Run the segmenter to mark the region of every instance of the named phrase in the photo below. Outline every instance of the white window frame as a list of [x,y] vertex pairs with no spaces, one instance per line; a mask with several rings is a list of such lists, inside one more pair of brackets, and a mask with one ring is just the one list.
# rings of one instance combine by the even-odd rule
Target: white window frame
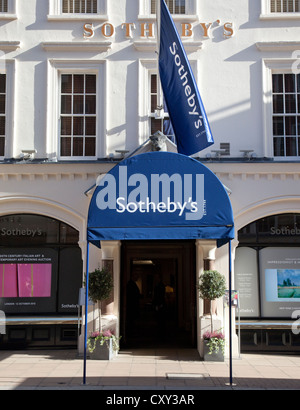
[[[147,95],[148,99],[148,106],[149,116],[148,114],[149,120],[149,132],[151,136],[152,132],[151,134],[152,123],[152,119],[156,118],[156,111],[152,112],[151,108],[151,87],[152,81],[151,76],[154,75],[158,76],[157,70],[149,70],[148,73],[148,83],[147,87],[149,91]],[[158,81],[158,77],[157,80],[157,101],[158,101],[160,94],[162,99],[163,101],[163,94],[160,83]],[[156,119],[168,119],[169,119],[169,115],[166,111],[162,111],[163,115],[162,117]]]
[[87,21],[87,19],[90,21],[108,21],[107,8],[107,0],[97,0],[97,13],[82,13],[84,14],[76,13],[62,13],[62,0],[49,0],[49,12],[47,18],[50,21],[60,20],[69,21]]
[[8,4],[8,7],[6,12],[0,12],[0,20],[13,20],[17,19],[16,0],[7,0]]
[[263,87],[264,127],[264,157],[274,158],[274,161],[295,161],[299,162],[300,156],[274,156],[273,139],[273,107],[272,84],[272,74],[288,74],[295,73],[295,69],[298,63],[298,69],[299,67],[299,60],[295,59],[263,59]]
[[[186,0],[186,13],[184,14],[173,14],[172,16],[173,20],[181,20],[184,18],[185,21],[196,21],[198,20],[199,10],[199,1],[195,0]],[[151,0],[139,0],[139,12],[138,19],[141,20],[145,19],[150,20],[156,20],[156,16],[152,14],[151,13]]]
[[[85,120],[89,117],[94,117],[96,122],[95,127],[95,131],[96,135],[85,135],[85,128],[83,125],[83,135],[77,136],[83,139],[83,149],[86,150],[86,139],[90,137],[94,138],[95,142],[95,155],[93,156],[82,155],[78,156],[72,155],[68,156],[64,156],[60,154],[60,160],[66,160],[69,158],[79,160],[77,159],[83,158],[89,160],[96,160],[97,136],[97,119],[98,115],[97,108],[97,103],[96,108],[94,115],[89,115],[84,112],[81,114],[74,114],[74,112],[67,114],[63,114],[61,111],[62,92],[61,91],[61,79],[63,75],[71,75],[73,76],[77,74],[82,74],[83,76],[88,75],[94,75],[96,78],[96,91],[95,96],[97,102],[97,85],[98,79],[97,73],[91,72],[86,73],[84,72],[72,72],[71,73],[65,72],[60,72],[59,79],[59,89],[60,93],[59,98],[60,107],[59,130],[59,152],[61,152],[61,142],[62,138],[70,138],[72,142],[71,143],[71,152],[73,147],[74,141],[77,137],[72,130],[71,134],[66,136],[61,134],[61,122],[64,117],[71,117],[71,121],[74,125],[74,118],[79,117],[84,118]],[[72,93],[68,94],[72,99],[72,103],[74,102],[73,98],[74,94],[72,89]],[[83,95],[85,97],[88,95],[84,92]]]
[[271,12],[271,0],[261,0],[261,10],[260,19],[263,20],[296,20],[300,19],[300,12]]
[[[157,60],[151,59],[139,59],[138,98],[138,117],[141,119],[138,124],[139,128],[139,139],[138,144],[141,145],[148,140],[151,134],[151,118],[155,117],[151,110],[151,100],[150,96],[151,90],[151,74],[158,74],[158,69]],[[197,78],[198,68],[198,62],[195,60],[190,60],[190,62],[195,78]],[[168,119],[168,114],[164,116]]]
[[[80,60],[51,60],[48,61],[48,79],[47,102],[47,155],[50,160],[55,161],[94,161],[100,158],[106,157],[106,82],[106,60],[86,61]],[[95,156],[91,157],[79,157],[75,156],[65,157],[60,156],[60,115],[61,93],[60,82],[61,74],[96,74],[97,78],[96,103],[97,110],[96,125],[96,145]]]
[[150,121],[151,111],[151,107],[149,107],[149,100],[148,96],[150,95],[150,83],[149,78],[151,73],[157,72],[157,60],[150,59],[148,60],[139,60],[138,99],[138,117],[141,119],[138,123],[139,131],[138,129],[139,140],[137,145],[141,145],[150,138],[151,128]]
[[5,143],[4,156],[1,156],[0,159],[11,158],[20,154],[20,152],[14,152],[14,107],[16,99],[15,98],[15,61],[5,59],[3,65],[1,58],[0,69],[0,74],[6,74],[6,100],[5,115],[6,119],[5,132]]

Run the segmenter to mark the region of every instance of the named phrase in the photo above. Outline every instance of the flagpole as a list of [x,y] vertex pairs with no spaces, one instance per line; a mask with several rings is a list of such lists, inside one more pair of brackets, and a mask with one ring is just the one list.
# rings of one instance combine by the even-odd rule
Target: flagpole
[[161,8],[160,1],[162,0],[156,0],[156,13],[157,31],[157,54],[159,54],[160,37],[160,33],[161,15]]
[[163,108],[163,97],[159,73],[159,61],[160,41],[160,37],[161,17],[161,0],[156,0],[156,11],[157,39],[157,45],[156,49],[157,59],[157,110],[155,111],[159,112],[158,118],[159,116],[160,118]]
[[232,258],[231,260],[232,256],[231,239],[228,244],[229,244],[229,250],[228,248],[229,256],[229,383],[231,387],[233,385],[232,364]]
[[83,385],[87,384],[86,383],[86,371],[87,351],[87,336],[88,316],[88,299],[89,279],[89,241],[87,241],[86,263],[86,275],[85,296],[85,316],[84,337],[84,355],[83,376]]

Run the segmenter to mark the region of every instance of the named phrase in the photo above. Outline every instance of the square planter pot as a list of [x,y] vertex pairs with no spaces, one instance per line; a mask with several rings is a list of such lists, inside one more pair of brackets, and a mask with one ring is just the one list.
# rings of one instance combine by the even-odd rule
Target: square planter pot
[[224,362],[224,355],[221,348],[220,350],[219,348],[218,352],[213,351],[210,355],[209,352],[209,348],[207,340],[204,340],[204,361],[209,361]]
[[89,353],[90,359],[95,360],[111,360],[116,356],[116,352],[113,349],[112,340],[109,340],[106,344],[106,342],[102,345],[101,346],[98,342],[95,347],[94,351]]

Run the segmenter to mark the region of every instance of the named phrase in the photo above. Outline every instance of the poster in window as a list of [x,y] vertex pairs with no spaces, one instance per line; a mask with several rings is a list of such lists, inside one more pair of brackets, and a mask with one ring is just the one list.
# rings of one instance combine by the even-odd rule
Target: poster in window
[[56,311],[56,289],[57,267],[57,252],[52,249],[1,249],[0,254],[0,309],[6,313],[48,313]]
[[258,276],[257,257],[257,253],[255,249],[248,247],[241,247],[236,249],[235,266],[235,286],[239,293],[239,299],[240,317],[256,318],[260,316],[259,307],[259,295]]
[[300,248],[271,248],[265,248],[260,251],[261,288],[262,316],[273,318],[291,318],[293,311],[300,308]]

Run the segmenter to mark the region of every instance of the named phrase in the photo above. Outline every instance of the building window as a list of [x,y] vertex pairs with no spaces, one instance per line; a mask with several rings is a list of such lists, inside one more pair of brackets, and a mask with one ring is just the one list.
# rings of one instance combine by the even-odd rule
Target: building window
[[[166,0],[166,3],[169,9],[171,14],[185,14],[186,12],[186,1],[184,0]],[[151,14],[156,14],[156,0],[151,0]]]
[[4,13],[8,12],[8,0],[0,0],[0,11],[1,13],[6,12]]
[[87,16],[94,21],[108,21],[107,10],[107,0],[49,0],[49,13],[47,17],[48,20],[53,21],[65,20],[66,21],[80,21],[78,20],[86,21]]
[[65,13],[75,13],[84,14],[97,13],[97,0],[62,0],[62,12]]
[[[197,0],[165,0],[166,4],[170,11],[170,12],[175,20],[179,20],[182,18],[183,14],[188,21],[198,21],[198,17],[200,12],[200,7],[199,3],[202,3]],[[156,0],[138,0],[139,6],[139,14],[138,18],[141,20],[147,19],[154,20],[156,15]]]
[[96,113],[96,100],[97,76],[94,74],[61,74],[61,94],[60,98],[61,102],[60,113],[60,157],[87,157],[91,158],[96,156],[96,124],[97,120]]
[[295,74],[290,73],[286,74],[272,74],[272,93],[273,113],[272,117],[273,133],[273,141],[274,157],[293,157],[300,155],[300,74]]
[[[139,75],[138,98],[139,102],[138,107],[139,117],[144,119],[143,121],[139,121],[139,144],[142,144],[149,139],[149,135],[154,135],[156,131],[161,131],[166,136],[176,145],[176,141],[174,132],[163,96],[162,89],[157,77],[157,60],[140,60],[139,69]],[[191,60],[190,62],[195,76],[197,71],[196,62]],[[144,98],[146,94],[149,98]],[[162,106],[163,110],[157,106]]]
[[150,116],[151,128],[151,135],[155,134],[155,132],[160,131],[170,139],[174,142],[174,136],[173,131],[167,110],[167,109],[164,105],[164,114],[163,118],[156,118],[155,112],[157,109],[158,94],[157,75],[155,74],[150,74],[150,100],[151,112]]
[[6,74],[0,74],[0,157],[4,157],[5,153],[5,146],[6,126]]
[[[300,213],[283,213],[264,217],[251,223],[238,230],[238,237],[239,245],[236,250],[234,276],[235,274],[235,285],[239,292],[242,318],[266,318],[289,319],[292,311],[298,308],[299,295],[298,291],[299,283],[299,266],[298,262],[299,248],[299,239]],[[285,275],[291,275],[296,286],[290,286]],[[286,283],[282,282],[286,278]]]
[[271,0],[270,4],[271,12],[272,13],[291,13],[300,12],[300,0]]

